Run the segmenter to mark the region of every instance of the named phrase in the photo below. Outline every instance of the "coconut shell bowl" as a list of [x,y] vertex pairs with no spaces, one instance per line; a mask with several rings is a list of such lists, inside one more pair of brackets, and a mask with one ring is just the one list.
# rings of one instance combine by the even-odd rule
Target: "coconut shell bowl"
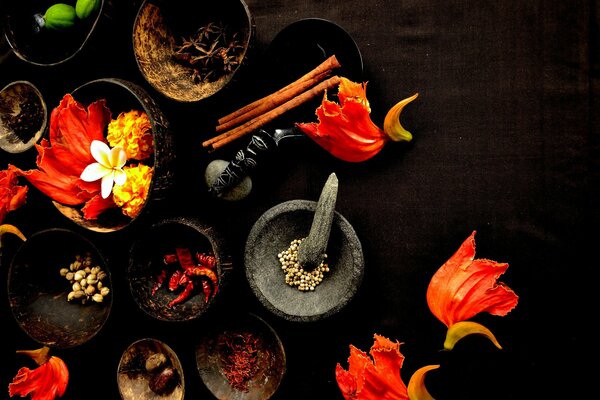
[[148,158],[141,161],[131,158],[131,165],[143,164],[148,167],[152,168],[151,178],[145,199],[136,214],[128,214],[118,207],[109,208],[95,219],[85,218],[81,205],[71,206],[52,201],[56,208],[65,216],[83,228],[96,232],[109,233],[123,229],[138,219],[149,213],[153,206],[158,206],[168,195],[174,181],[174,152],[175,146],[168,121],[154,100],[143,88],[129,81],[115,78],[103,78],[86,83],[71,92],[74,99],[86,107],[92,103],[104,99],[114,121],[120,114],[129,112],[133,110],[146,114],[150,123],[153,150]]
[[64,229],[48,229],[33,234],[23,243],[14,256],[9,268],[8,281],[8,297],[11,310],[20,327],[33,339],[43,345],[58,348],[71,348],[88,342],[102,329],[110,314],[113,296],[110,272],[103,256],[93,243],[78,233]]
[[196,362],[199,374],[204,384],[217,399],[224,400],[267,400],[275,394],[286,372],[286,355],[282,342],[274,329],[263,319],[257,315],[251,313],[234,315],[224,321],[212,325],[201,338],[196,347]]
[[77,15],[75,9],[76,1],[64,0],[62,5],[52,11],[47,12],[50,7],[60,2],[52,0],[22,1],[5,1],[4,29],[7,41],[15,55],[29,64],[40,66],[53,66],[62,64],[73,58],[86,47],[94,36],[108,7],[109,0],[99,0],[97,5],[84,14]]
[[144,338],[134,342],[123,352],[118,366],[117,381],[120,395],[123,400],[183,400],[185,393],[185,383],[183,367],[176,353],[165,343],[155,338]]
[[46,103],[42,95],[35,85],[28,81],[14,81],[5,86],[0,92],[0,148],[9,153],[21,153],[29,149],[40,140],[46,129],[48,118],[48,113]]
[[127,273],[131,293],[139,308],[152,318],[162,321],[187,321],[197,319],[207,312],[221,295],[223,289],[226,285],[231,268],[231,263],[223,237],[211,227],[205,225],[194,218],[179,217],[164,219],[154,224],[132,245]]
[[213,95],[233,82],[240,69],[246,61],[248,51],[254,38],[254,22],[248,7],[243,0],[223,0],[214,2],[175,0],[147,0],[142,3],[135,20],[133,31],[133,48],[138,67],[145,79],[161,94],[170,99],[181,102],[196,102]]

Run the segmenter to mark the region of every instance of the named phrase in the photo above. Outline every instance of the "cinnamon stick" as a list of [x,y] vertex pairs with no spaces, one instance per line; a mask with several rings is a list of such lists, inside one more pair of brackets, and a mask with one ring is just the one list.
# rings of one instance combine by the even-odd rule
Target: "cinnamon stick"
[[[309,87],[322,80],[334,69],[341,67],[341,65],[334,54],[312,70],[295,81],[273,93],[255,101],[221,118],[217,121],[219,125],[224,124],[245,114],[260,106],[264,113],[265,108],[274,107],[287,101],[301,93]],[[238,123],[244,122],[252,118],[261,112],[252,113],[250,117],[244,119],[240,119]],[[225,128],[216,127],[218,132],[234,125],[229,125]]]
[[212,147],[212,151],[217,149],[232,141],[241,137],[248,133],[253,131],[259,128],[288,111],[306,102],[323,93],[327,90],[340,84],[340,76],[333,76],[308,90],[265,113],[239,126],[212,138],[202,143],[202,147]]

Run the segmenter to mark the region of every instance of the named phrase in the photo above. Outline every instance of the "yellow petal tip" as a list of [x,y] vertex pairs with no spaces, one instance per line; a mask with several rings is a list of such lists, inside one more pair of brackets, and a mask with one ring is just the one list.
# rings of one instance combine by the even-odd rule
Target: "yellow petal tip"
[[0,224],[0,246],[1,244],[1,239],[4,234],[9,233],[15,235],[21,239],[21,240],[26,241],[26,237],[23,234],[18,228],[13,225],[9,224]]
[[411,377],[407,388],[409,400],[435,400],[428,391],[425,385],[425,377],[428,372],[435,369],[439,369],[440,365],[428,365],[417,370]]
[[461,321],[449,327],[444,344],[444,350],[452,350],[458,341],[467,336],[474,334],[482,335],[488,338],[498,349],[503,349],[493,334],[488,328],[478,323],[470,321]]
[[402,100],[392,107],[385,116],[383,128],[384,132],[394,141],[408,141],[412,140],[412,134],[403,127],[400,121],[400,115],[404,107],[418,97],[418,93],[413,94],[415,95]]

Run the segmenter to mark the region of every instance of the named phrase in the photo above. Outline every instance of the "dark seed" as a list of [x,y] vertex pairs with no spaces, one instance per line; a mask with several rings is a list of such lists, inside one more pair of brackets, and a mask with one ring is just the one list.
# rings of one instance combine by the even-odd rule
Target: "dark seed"
[[153,376],[150,380],[149,384],[149,388],[154,392],[161,395],[167,394],[171,393],[179,382],[179,377],[177,372],[174,368],[170,367],[166,367],[159,373]]

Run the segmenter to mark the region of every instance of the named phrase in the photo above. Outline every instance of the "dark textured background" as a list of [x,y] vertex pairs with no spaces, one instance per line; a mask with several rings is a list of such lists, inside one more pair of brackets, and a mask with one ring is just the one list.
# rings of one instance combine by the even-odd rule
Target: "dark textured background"
[[[489,399],[576,398],[592,392],[592,382],[582,363],[593,363],[590,326],[598,314],[592,302],[598,238],[599,139],[598,132],[599,14],[597,1],[371,1],[307,0],[299,1],[247,0],[256,24],[256,45],[246,73],[235,89],[194,105],[178,105],[154,92],[138,73],[131,50],[131,25],[139,2],[115,1],[118,13],[96,51],[83,54],[65,66],[49,69],[32,67],[13,57],[0,64],[0,87],[15,79],[28,79],[38,86],[53,108],[64,94],[92,78],[121,77],[141,84],[155,97],[172,123],[177,142],[177,190],[166,213],[197,216],[225,234],[238,261],[226,298],[214,312],[225,317],[231,308],[257,312],[278,331],[286,349],[288,371],[275,399],[342,399],[333,376],[336,362],[346,366],[350,343],[368,351],[374,332],[404,343],[401,349],[406,358],[401,374],[405,383],[420,366],[440,363],[442,367],[428,375],[427,385],[436,399]],[[381,126],[386,111],[399,100],[417,92],[421,96],[403,112],[403,125],[415,135],[411,144],[388,144],[380,154],[365,163],[351,164],[334,159],[311,142],[283,150],[255,176],[255,188],[250,197],[239,203],[222,203],[209,199],[200,180],[205,164],[215,157],[227,158],[242,142],[219,154],[206,154],[200,146],[214,118],[268,89],[270,78],[261,73],[261,58],[274,36],[288,24],[305,17],[320,17],[338,23],[352,35],[362,52],[373,120]],[[253,297],[244,278],[241,256],[247,234],[258,217],[270,207],[290,199],[316,199],[329,173],[336,172],[340,182],[337,210],[353,225],[362,242],[366,263],[364,282],[354,300],[338,314],[320,323],[292,324],[270,314]],[[115,287],[112,315],[103,330],[85,346],[55,352],[68,363],[72,375],[65,399],[117,399],[116,370],[120,354],[131,342],[147,336],[164,340],[179,354],[185,369],[187,399],[212,398],[200,380],[194,362],[194,346],[206,320],[174,325],[150,320],[134,304],[124,279],[129,245],[142,225],[111,235],[88,233],[61,217],[42,196],[31,189],[27,205],[5,219],[19,226],[27,236],[45,227],[63,226],[83,233],[108,254]],[[511,264],[502,279],[520,296],[518,307],[504,318],[481,315],[475,318],[493,331],[505,349],[498,351],[486,340],[470,337],[449,353],[440,351],[446,328],[430,314],[424,296],[431,277],[473,230],[477,230],[477,256]],[[0,387],[7,384],[26,361],[13,350],[38,346],[19,329],[8,308],[5,283],[0,285],[0,328],[6,341],[0,351]],[[32,163],[32,152],[17,156],[0,155],[1,166]],[[19,243],[8,239],[2,260],[1,279],[6,282],[9,259]]]

